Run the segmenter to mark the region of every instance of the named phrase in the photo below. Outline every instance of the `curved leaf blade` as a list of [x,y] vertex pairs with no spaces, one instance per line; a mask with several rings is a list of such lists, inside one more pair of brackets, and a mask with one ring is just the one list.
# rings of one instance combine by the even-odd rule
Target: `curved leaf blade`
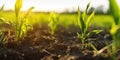
[[22,0],[16,0],[15,7],[15,11],[16,17],[18,17],[20,9],[22,8]]
[[92,13],[88,18],[86,22],[86,26],[88,27],[89,26],[92,19],[94,17],[95,11],[92,12]]
[[117,0],[109,0],[109,5],[110,3],[109,7],[110,5],[110,11],[113,17],[114,17],[114,21],[117,26],[119,23],[119,19],[120,19],[119,15],[120,15],[119,7],[116,1]]
[[2,5],[1,9],[0,7],[0,12],[4,9],[4,5]]
[[78,8],[78,24],[79,24],[82,31],[84,34],[85,28],[86,30],[86,25],[83,19],[83,15],[82,17],[79,7]]

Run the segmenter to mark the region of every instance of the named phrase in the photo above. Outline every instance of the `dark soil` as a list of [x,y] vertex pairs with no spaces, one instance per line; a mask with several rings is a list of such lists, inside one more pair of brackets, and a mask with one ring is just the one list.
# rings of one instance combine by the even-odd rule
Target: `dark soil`
[[110,44],[112,41],[112,39],[110,35],[106,30],[107,29],[101,28],[91,27],[89,30],[89,31],[93,29],[101,29],[105,30],[97,35],[95,34],[90,35],[86,40],[88,40],[85,43],[86,47],[84,48],[82,48],[81,40],[78,38],[76,33],[81,31],[80,30],[80,29],[76,27],[71,25],[69,28],[64,28],[66,27],[60,26],[58,27],[56,33],[53,35],[50,34],[50,30],[47,24],[35,24],[33,30],[28,31],[26,36],[25,37],[20,39],[21,40],[17,42],[13,42],[13,41],[15,38],[14,32],[11,30],[10,32],[6,32],[6,35],[9,36],[8,40],[2,48],[1,47],[0,54],[0,60],[109,60],[111,59],[110,55],[106,52],[105,51],[100,54],[96,56],[94,56],[94,52],[93,48],[86,44],[90,43],[93,43],[98,50],[106,46],[106,43]]

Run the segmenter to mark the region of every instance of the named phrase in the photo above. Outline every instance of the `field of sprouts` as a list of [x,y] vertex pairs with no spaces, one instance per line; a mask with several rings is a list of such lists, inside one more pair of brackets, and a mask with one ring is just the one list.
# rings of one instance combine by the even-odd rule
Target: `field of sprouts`
[[110,14],[96,14],[95,11],[92,11],[92,12],[88,14],[90,3],[87,4],[85,11],[81,12],[80,8],[78,7],[77,13],[64,13],[50,12],[44,13],[46,12],[33,12],[31,11],[35,8],[34,7],[30,7],[27,11],[21,11],[21,9],[24,5],[22,4],[22,0],[16,0],[14,8],[14,11],[4,11],[4,5],[0,5],[1,6],[0,11],[0,60],[120,60],[120,9],[117,4],[116,1],[117,0],[109,0],[110,12]]

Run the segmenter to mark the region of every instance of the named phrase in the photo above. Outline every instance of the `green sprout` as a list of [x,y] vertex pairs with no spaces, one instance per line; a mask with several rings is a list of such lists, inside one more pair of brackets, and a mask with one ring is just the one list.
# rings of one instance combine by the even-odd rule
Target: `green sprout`
[[113,15],[114,21],[114,25],[113,23],[110,31],[110,32],[114,41],[113,42],[113,47],[112,45],[113,50],[112,48],[113,54],[113,60],[115,60],[115,57],[118,49],[120,45],[120,9],[116,1],[117,0],[109,0],[109,5],[110,3],[109,7],[110,5],[110,10],[112,17]]
[[51,33],[52,36],[55,32],[56,28],[58,24],[59,19],[56,13],[55,12],[51,12],[50,15],[50,25],[49,23],[51,31],[50,33]]
[[22,0],[16,0],[15,6],[15,10],[16,22],[11,24],[14,26],[15,30],[16,41],[17,41],[26,34],[27,30],[31,27],[28,23],[27,20],[29,19],[27,19],[30,13],[34,7],[29,8],[26,14],[25,15],[24,14],[22,18],[20,15],[20,11],[22,7]]
[[[7,36],[5,36],[5,34],[1,29],[0,31],[0,49],[3,47],[7,39],[6,40]],[[0,9],[0,22],[4,23],[4,21],[2,17],[1,16],[1,12],[3,11],[4,5],[2,5],[2,7]]]
[[21,26],[20,15],[19,17],[20,10],[22,7],[22,0],[16,0],[15,7],[15,14],[16,18],[15,31],[16,36],[15,34],[16,37],[16,41],[17,40],[20,38],[21,32],[20,34],[21,30]]
[[[7,40],[8,35],[7,37],[5,30],[4,32],[4,29],[1,29],[0,32],[0,50],[3,46],[4,47],[5,44],[8,39]],[[0,9],[0,21],[2,24],[6,23],[5,19],[4,18],[3,19],[1,15],[4,8],[4,5],[2,5],[2,7]]]
[[77,33],[78,37],[79,38],[80,38],[83,45],[83,48],[85,43],[87,36],[88,36],[92,33],[93,33],[97,34],[101,32],[103,30],[93,30],[87,33],[88,28],[90,25],[90,24],[93,19],[95,12],[94,10],[90,15],[91,16],[87,16],[87,12],[90,5],[90,4],[89,2],[86,9],[83,13],[82,15],[81,12],[78,6],[78,18],[77,22],[79,27],[80,27],[81,31],[81,33]]

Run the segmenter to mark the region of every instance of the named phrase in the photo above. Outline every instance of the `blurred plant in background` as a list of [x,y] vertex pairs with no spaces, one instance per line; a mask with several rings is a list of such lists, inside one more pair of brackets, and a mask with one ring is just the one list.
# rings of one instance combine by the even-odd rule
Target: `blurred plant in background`
[[110,8],[111,15],[112,15],[114,19],[114,23],[112,25],[110,32],[112,36],[113,40],[112,53],[113,51],[113,60],[116,60],[115,56],[116,58],[116,54],[118,50],[119,47],[120,49],[120,9],[116,1],[117,0],[109,0]]
[[50,32],[52,36],[54,34],[57,28],[58,22],[59,24],[59,19],[57,14],[55,12],[51,12],[50,15],[50,22],[49,27],[50,25],[51,32]]
[[[5,34],[5,33],[1,28],[0,31],[0,49],[5,46],[3,45],[6,43],[7,37]],[[0,20],[1,24],[5,23],[4,20],[1,15],[4,8],[4,5],[2,5],[2,7],[0,9]]]

